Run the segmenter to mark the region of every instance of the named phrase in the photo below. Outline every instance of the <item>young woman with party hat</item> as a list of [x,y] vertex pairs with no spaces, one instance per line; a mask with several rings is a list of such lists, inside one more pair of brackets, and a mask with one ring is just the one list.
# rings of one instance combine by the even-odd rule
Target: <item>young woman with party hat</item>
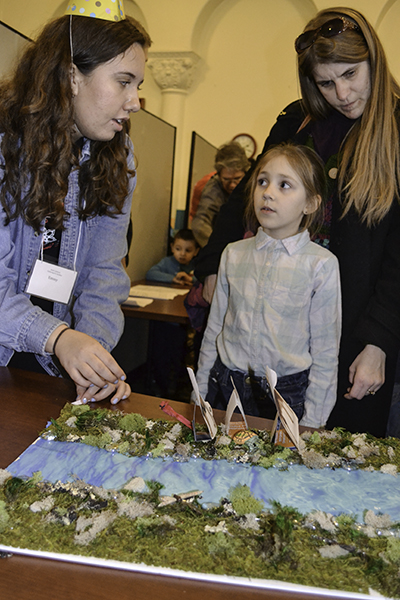
[[143,81],[146,53],[151,42],[146,30],[135,20],[125,16],[122,4],[107,0],[100,2],[77,2],[69,6],[66,15],[47,24],[36,41],[25,50],[11,78],[0,85],[0,202],[0,364],[47,372],[53,375],[68,374],[76,384],[77,398],[82,402],[100,400],[109,396],[114,404],[131,393],[125,375],[110,353],[122,333],[124,319],[119,305],[127,298],[130,282],[120,262],[126,253],[126,233],[130,217],[131,201],[136,179],[132,145],[128,137],[130,114],[140,110],[138,91]]

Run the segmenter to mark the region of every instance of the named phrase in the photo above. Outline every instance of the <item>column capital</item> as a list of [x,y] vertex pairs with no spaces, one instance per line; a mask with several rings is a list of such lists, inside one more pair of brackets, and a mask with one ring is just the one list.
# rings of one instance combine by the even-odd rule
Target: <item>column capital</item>
[[164,91],[180,91],[187,92],[190,88],[192,84],[196,68],[201,58],[195,53],[191,51],[185,52],[181,52],[149,52],[148,66],[158,86]]

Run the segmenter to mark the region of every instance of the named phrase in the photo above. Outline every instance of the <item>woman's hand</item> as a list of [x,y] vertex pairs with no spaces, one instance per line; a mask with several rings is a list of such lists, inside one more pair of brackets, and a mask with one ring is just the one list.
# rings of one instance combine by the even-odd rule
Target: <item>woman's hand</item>
[[386,355],[383,350],[376,346],[370,344],[365,346],[364,350],[358,355],[349,368],[349,380],[352,385],[348,390],[344,397],[350,399],[354,398],[361,400],[365,395],[372,394],[379,390],[384,383],[385,379],[385,367]]
[[[57,339],[55,354],[63,366],[77,386],[78,398],[95,401],[100,400],[110,395],[114,391],[112,400],[114,404],[130,393],[130,388],[125,382],[126,376],[110,353],[106,350],[93,338],[83,333],[70,329],[62,330],[66,326],[61,326],[52,333],[46,345],[46,351],[51,352],[55,341]],[[62,331],[61,337],[57,338]]]
[[92,385],[87,388],[77,385],[76,387],[77,393],[76,404],[85,404],[91,402],[97,402],[103,400],[111,395],[110,402],[112,404],[116,404],[121,400],[128,398],[131,392],[130,385],[123,381],[119,381],[117,386],[106,384],[100,389],[97,387]]
[[193,276],[183,271],[182,272],[178,272],[175,276],[173,280],[173,283],[181,285],[191,285],[193,281]]

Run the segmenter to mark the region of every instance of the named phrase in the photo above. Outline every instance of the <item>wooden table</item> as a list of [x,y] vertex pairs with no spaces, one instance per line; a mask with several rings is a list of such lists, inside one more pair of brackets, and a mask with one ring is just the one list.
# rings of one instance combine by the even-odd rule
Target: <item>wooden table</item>
[[[264,598],[270,600],[317,600],[322,597],[315,594],[259,589],[228,584],[210,583],[175,577],[127,572],[109,568],[85,566],[66,562],[13,555],[9,558],[0,558],[0,599],[5,600],[153,600],[206,600],[250,600]],[[69,381],[39,374],[0,367],[0,468],[6,467],[35,439],[51,417],[57,418],[61,408],[75,397],[75,386]],[[101,405],[127,412],[138,412],[149,418],[168,418],[159,408],[160,399],[133,393],[129,398],[113,408],[104,401]],[[186,417],[191,418],[193,409],[192,405],[170,401],[171,406]],[[266,428],[271,423],[263,419],[248,417],[250,427]],[[220,422],[225,413],[215,410],[216,421]],[[331,595],[332,600],[339,597]]]
[[[145,307],[135,307],[122,304],[121,308],[126,317],[160,321],[173,322],[188,325],[190,322],[184,303],[185,294],[176,296],[173,300],[166,300],[154,299],[150,304]],[[170,284],[167,285],[155,282],[149,282],[145,280],[132,282],[132,286],[139,284],[144,285],[176,288],[182,290],[181,286]]]

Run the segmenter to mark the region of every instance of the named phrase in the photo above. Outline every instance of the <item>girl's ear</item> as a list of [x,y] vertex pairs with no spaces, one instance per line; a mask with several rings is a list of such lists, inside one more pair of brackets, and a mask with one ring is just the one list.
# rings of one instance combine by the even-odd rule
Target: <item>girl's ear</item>
[[308,200],[305,210],[304,209],[304,214],[311,214],[315,212],[319,207],[322,201],[321,195],[317,195],[312,197],[312,198]]
[[81,80],[82,76],[82,75],[78,69],[75,64],[72,63],[70,69],[71,86],[72,92],[73,97],[77,95],[78,95],[79,89],[79,84]]

